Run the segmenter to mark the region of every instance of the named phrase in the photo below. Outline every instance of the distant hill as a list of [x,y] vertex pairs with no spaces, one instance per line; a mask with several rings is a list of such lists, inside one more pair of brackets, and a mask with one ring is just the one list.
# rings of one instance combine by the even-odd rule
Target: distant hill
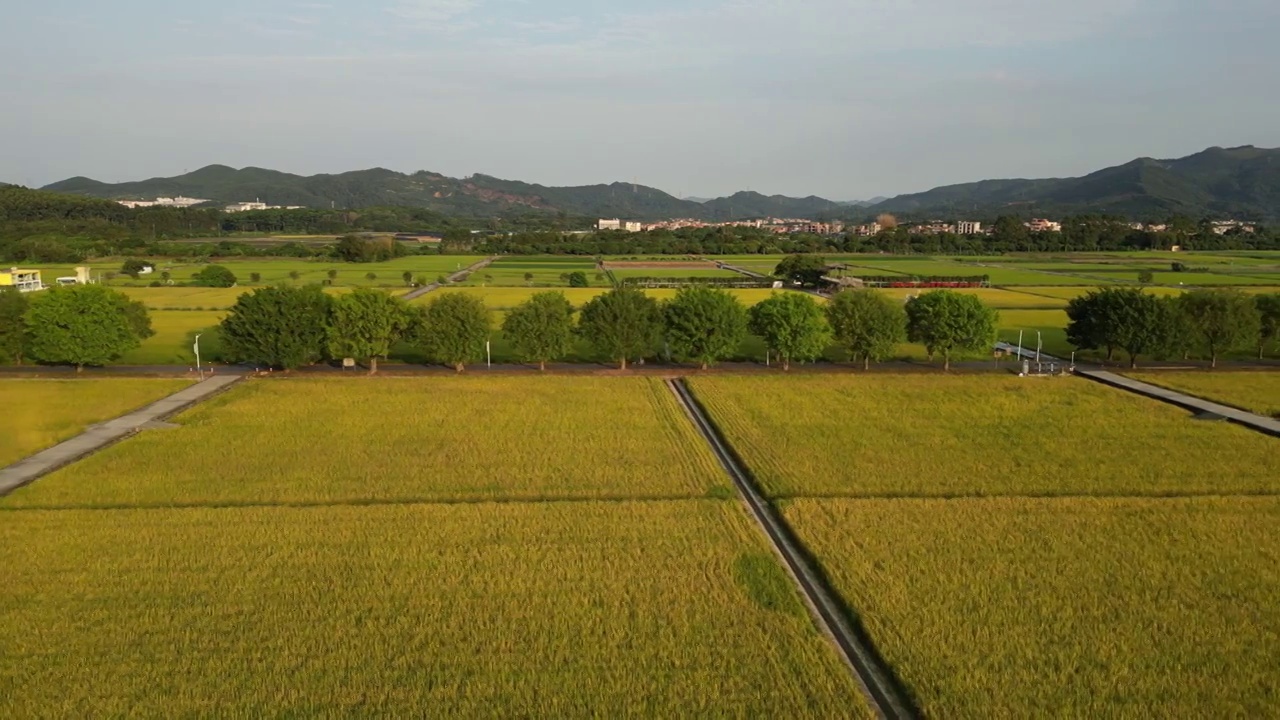
[[1078,178],[989,180],[937,188],[923,193],[840,203],[817,197],[797,198],[742,192],[716,199],[678,198],[652,187],[622,182],[578,187],[551,187],[481,175],[460,179],[425,171],[406,174],[380,168],[329,175],[302,176],[261,168],[212,165],[181,176],[115,184],[77,177],[49,185],[46,190],[110,199],[142,199],[179,195],[209,199],[216,205],[259,199],[273,205],[350,208],[393,206],[421,208],[450,217],[503,217],[537,214],[646,220],[689,218],[718,221],[771,217],[858,220],[886,212],[923,219],[989,219],[1001,214],[1055,216],[1086,213],[1105,213],[1146,220],[1164,219],[1174,214],[1280,221],[1280,151],[1246,146],[1232,149],[1212,148],[1186,158],[1167,160],[1144,158]]
[[869,214],[885,212],[915,217],[964,218],[989,217],[1000,214],[1031,215],[1062,215],[1086,213],[1106,213],[1137,219],[1163,219],[1179,213],[1197,218],[1209,216],[1261,220],[1280,220],[1280,149],[1264,149],[1246,146],[1228,149],[1215,147],[1185,158],[1166,160],[1143,158],[1077,178],[992,180],[941,187],[923,193],[904,195],[880,202],[866,209]]
[[638,219],[695,218],[709,220],[738,220],[773,216],[806,218],[837,215],[842,206],[817,197],[799,199],[745,192],[726,198],[704,201],[682,200],[655,188],[629,183],[572,187],[549,187],[478,174],[462,180],[424,171],[408,175],[380,168],[333,175],[302,176],[252,167],[237,169],[213,164],[182,176],[108,185],[82,176],[45,186],[44,190],[111,199],[143,199],[178,195],[207,199],[216,205],[259,199],[269,204],[349,208],[396,205],[426,208],[447,215],[473,217],[498,216],[532,213],[561,213],[572,216]]

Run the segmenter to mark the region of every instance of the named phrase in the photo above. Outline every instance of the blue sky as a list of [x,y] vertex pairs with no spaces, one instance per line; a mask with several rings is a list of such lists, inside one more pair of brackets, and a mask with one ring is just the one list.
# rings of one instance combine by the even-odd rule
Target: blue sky
[[0,180],[37,186],[77,174],[116,182],[177,174],[209,164],[252,165],[305,174],[381,166],[402,171],[425,169],[462,177],[476,172],[552,185],[632,180],[682,195],[714,196],[739,190],[858,199],[986,178],[1076,175],[1141,156],[1178,157],[1214,145],[1280,146],[1279,44],[1280,4],[1272,0],[709,0],[639,2],[567,0],[233,0],[195,5],[152,0],[48,0],[6,8],[0,71]]

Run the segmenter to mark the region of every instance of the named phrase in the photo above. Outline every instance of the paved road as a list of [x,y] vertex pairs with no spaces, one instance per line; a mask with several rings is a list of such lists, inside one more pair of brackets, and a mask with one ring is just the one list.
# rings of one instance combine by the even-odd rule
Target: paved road
[[1179,406],[1194,412],[1215,414],[1236,423],[1276,437],[1280,437],[1280,421],[1228,406],[1205,400],[1102,370],[1077,370],[1077,374],[1095,381]]
[[225,389],[240,380],[243,376],[226,374],[212,377],[153,403],[141,409],[90,427],[79,435],[0,470],[0,496],[91,453],[179,412]]
[[[466,279],[469,275],[482,269],[493,263],[498,258],[494,256],[485,259],[447,277],[451,283],[461,282]],[[439,289],[442,285],[439,283],[433,283],[421,287],[402,296],[403,300],[410,301],[429,293]]]

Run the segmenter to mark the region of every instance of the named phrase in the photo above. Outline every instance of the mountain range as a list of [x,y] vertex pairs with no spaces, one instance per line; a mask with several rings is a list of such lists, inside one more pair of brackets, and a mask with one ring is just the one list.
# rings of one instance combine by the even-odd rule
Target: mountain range
[[181,176],[115,184],[77,177],[45,186],[45,190],[112,199],[145,199],[178,195],[208,199],[215,205],[259,199],[273,205],[352,208],[385,205],[422,207],[451,216],[480,217],[543,213],[642,220],[689,218],[716,221],[772,217],[857,220],[888,212],[911,218],[990,219],[1001,214],[1054,216],[1089,212],[1114,214],[1137,219],[1163,219],[1173,214],[1264,220],[1280,219],[1280,150],[1248,146],[1226,149],[1216,147],[1173,161],[1143,158],[1076,178],[990,180],[936,188],[926,192],[863,202],[837,202],[813,196],[800,198],[744,192],[716,199],[680,199],[655,188],[629,183],[568,187],[549,187],[477,174],[462,180],[423,170],[409,175],[380,168],[329,175],[300,176],[273,170],[212,165]]

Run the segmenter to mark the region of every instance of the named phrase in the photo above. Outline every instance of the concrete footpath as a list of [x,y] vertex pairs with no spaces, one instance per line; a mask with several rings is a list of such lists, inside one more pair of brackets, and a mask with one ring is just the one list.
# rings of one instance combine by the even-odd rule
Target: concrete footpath
[[1077,369],[1076,374],[1099,382],[1165,402],[1199,413],[1210,413],[1247,427],[1280,438],[1280,421],[1221,404],[1188,395],[1106,371]]
[[227,388],[242,379],[242,375],[218,375],[198,383],[140,409],[111,420],[90,426],[83,433],[52,447],[37,453],[0,470],[0,497],[44,475],[163,420]]
[[[459,283],[467,279],[470,275],[483,269],[497,260],[497,255],[485,259],[466,268],[449,275],[448,279],[450,283]],[[408,302],[435,291],[443,286],[439,283],[430,283],[401,296],[404,301]]]

